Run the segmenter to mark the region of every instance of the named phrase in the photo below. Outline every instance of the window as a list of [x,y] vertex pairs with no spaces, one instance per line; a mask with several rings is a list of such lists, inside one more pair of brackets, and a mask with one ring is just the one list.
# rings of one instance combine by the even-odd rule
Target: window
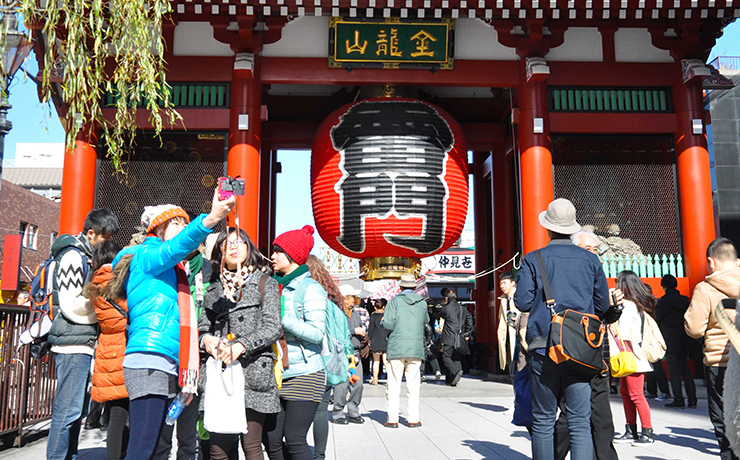
[[20,232],[22,236],[22,246],[25,248],[34,249],[34,251],[37,247],[38,227],[34,225],[30,225],[25,222],[21,222],[20,227]]
[[27,247],[26,239],[28,224],[29,223],[21,221],[20,224],[20,235],[22,235],[22,247]]
[[52,230],[50,237],[50,248],[52,247],[55,242],[57,238],[58,235],[57,232],[53,232]]

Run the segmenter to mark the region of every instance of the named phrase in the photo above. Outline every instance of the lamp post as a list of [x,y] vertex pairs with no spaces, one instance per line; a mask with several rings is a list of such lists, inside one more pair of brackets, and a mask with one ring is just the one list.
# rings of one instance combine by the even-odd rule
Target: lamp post
[[8,111],[11,107],[8,101],[8,97],[10,84],[15,74],[30,51],[33,45],[24,32],[18,31],[18,23],[16,15],[11,12],[3,13],[0,35],[2,48],[2,78],[0,82],[0,187],[2,176],[2,166],[4,155],[4,144],[5,136],[12,128],[12,122],[6,119]]

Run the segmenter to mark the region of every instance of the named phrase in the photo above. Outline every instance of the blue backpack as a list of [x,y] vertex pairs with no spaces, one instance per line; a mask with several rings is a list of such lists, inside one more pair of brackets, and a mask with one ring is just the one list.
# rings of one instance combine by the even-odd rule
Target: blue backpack
[[[349,328],[346,315],[336,304],[327,298],[326,307],[325,333],[322,343],[321,355],[324,362],[328,385],[335,385],[346,382],[349,377],[349,358],[354,355],[354,348],[351,343]],[[297,288],[294,299],[294,305],[303,305],[305,293],[309,283],[319,283],[311,278],[307,278]],[[301,313],[301,319],[306,320]]]
[[51,255],[36,267],[30,287],[30,294],[32,305],[32,309],[36,314],[47,315],[53,320],[57,313],[59,302],[58,298],[57,273],[58,263],[62,258],[64,254],[70,250],[78,251],[83,259],[83,276],[86,281],[89,268],[86,262],[86,256],[77,248],[73,246],[68,246],[59,251],[56,256]]

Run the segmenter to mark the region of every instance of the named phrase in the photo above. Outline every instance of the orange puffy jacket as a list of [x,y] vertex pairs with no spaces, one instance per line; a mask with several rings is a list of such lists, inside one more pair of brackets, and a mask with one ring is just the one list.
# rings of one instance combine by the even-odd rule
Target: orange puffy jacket
[[[107,298],[116,298],[116,303],[123,311],[128,312],[127,301],[116,295],[109,295],[120,291],[114,284],[125,284],[125,276],[114,276],[111,265],[107,264],[98,269],[93,275],[92,282],[85,286],[84,293],[94,306],[100,329],[95,356],[91,396],[94,401],[103,402],[129,398],[124,381],[123,363],[126,347],[126,335],[127,319]],[[116,275],[119,270],[117,265]]]

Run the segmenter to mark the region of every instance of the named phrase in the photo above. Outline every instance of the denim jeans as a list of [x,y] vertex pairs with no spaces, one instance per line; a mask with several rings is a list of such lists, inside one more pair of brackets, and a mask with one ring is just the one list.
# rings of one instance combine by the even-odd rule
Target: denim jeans
[[564,405],[571,441],[571,460],[593,460],[594,455],[590,423],[591,403],[591,389],[589,381],[565,373],[545,355],[535,352],[531,356],[530,367],[533,422],[532,429],[532,460],[554,460],[554,432],[560,394],[564,399]]
[[78,353],[76,354],[54,354],[57,374],[57,386],[53,409],[52,419],[47,444],[47,460],[68,460],[76,457],[84,404],[90,375],[92,355]]

